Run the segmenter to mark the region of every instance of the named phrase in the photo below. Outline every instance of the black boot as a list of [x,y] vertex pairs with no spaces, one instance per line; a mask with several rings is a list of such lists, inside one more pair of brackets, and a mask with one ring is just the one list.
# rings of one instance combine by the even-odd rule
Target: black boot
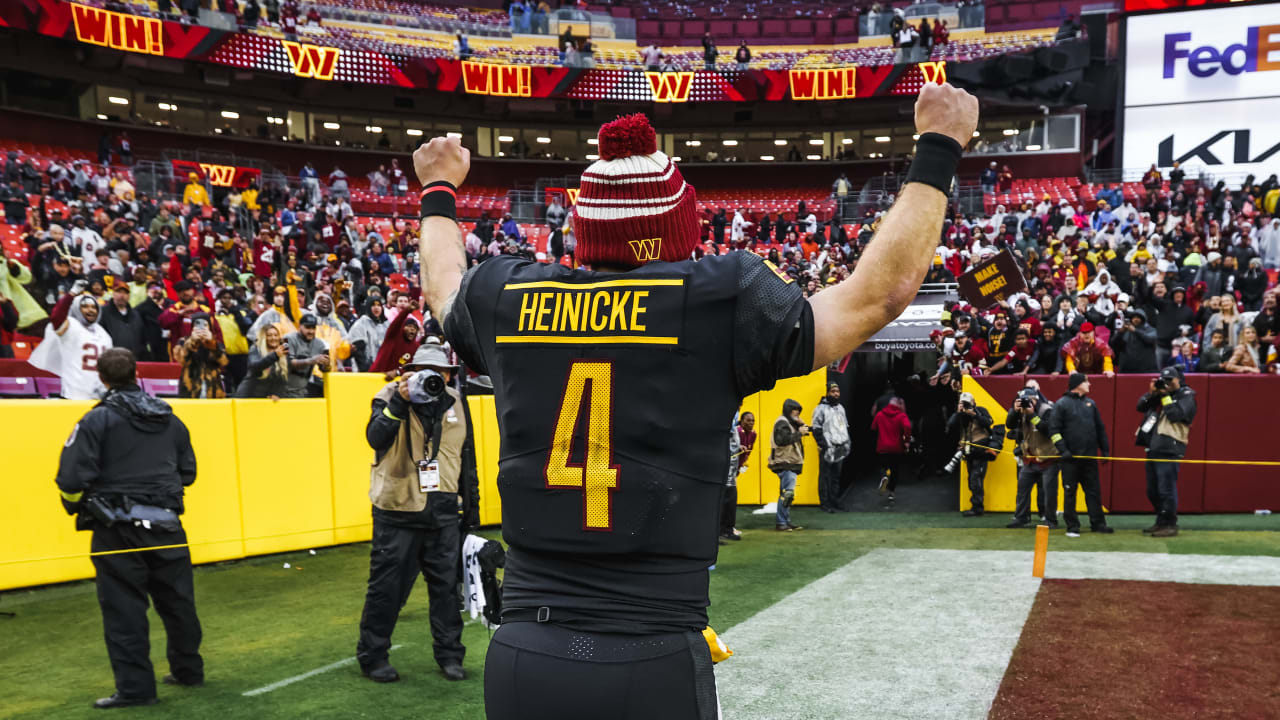
[[387,683],[399,681],[400,677],[394,667],[384,660],[373,666],[362,669],[363,675],[378,683]]

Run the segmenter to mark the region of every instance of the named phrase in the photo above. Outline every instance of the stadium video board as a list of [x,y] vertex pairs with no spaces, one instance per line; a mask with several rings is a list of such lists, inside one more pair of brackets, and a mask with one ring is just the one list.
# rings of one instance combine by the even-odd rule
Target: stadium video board
[[1217,176],[1269,175],[1276,168],[1280,152],[1280,4],[1256,4],[1130,17],[1126,22],[1123,163],[1126,168],[1144,168],[1153,163],[1165,170],[1178,160],[1191,172],[1201,170]]

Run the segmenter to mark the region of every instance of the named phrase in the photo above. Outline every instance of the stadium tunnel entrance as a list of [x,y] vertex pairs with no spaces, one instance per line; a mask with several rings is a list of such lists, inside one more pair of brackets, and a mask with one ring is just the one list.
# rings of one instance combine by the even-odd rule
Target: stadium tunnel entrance
[[[854,353],[843,373],[831,372],[829,377],[840,386],[842,401],[849,421],[852,450],[842,469],[841,507],[851,511],[881,512],[889,510],[917,512],[940,512],[956,510],[959,506],[960,494],[957,473],[944,473],[942,469],[954,452],[957,442],[945,432],[946,419],[957,402],[957,394],[948,387],[930,386],[926,381],[936,368],[933,354],[926,352],[878,352],[874,353]],[[903,398],[913,431],[913,446],[898,482],[893,504],[877,491],[881,470],[870,425],[874,414],[894,395]]]

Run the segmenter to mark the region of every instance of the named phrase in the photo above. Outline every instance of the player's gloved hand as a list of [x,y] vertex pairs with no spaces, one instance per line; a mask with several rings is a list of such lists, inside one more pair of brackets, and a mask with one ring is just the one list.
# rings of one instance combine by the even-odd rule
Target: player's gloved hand
[[915,121],[917,132],[921,134],[932,132],[944,135],[953,139],[963,147],[970,141],[977,124],[979,108],[977,98],[964,90],[956,88],[947,83],[938,84],[928,83],[922,87],[915,106]]

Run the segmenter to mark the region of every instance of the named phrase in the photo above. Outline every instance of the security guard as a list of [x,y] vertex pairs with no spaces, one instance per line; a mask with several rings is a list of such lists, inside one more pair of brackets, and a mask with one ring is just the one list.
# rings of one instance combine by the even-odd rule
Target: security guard
[[148,396],[137,386],[135,357],[128,349],[116,348],[105,351],[97,361],[98,377],[108,390],[100,403],[79,420],[63,449],[56,481],[67,513],[76,515],[77,530],[92,530],[92,552],[137,550],[120,554],[92,556],[107,648],[115,679],[116,693],[95,702],[94,707],[102,709],[156,703],[155,675],[149,658],[148,595],[162,620],[168,637],[167,654],[171,671],[162,679],[168,684],[199,686],[204,682],[204,665],[199,649],[203,633],[195,609],[191,557],[187,547],[147,548],[187,544],[187,538],[179,517],[184,511],[183,492],[196,479],[196,461],[186,426],[164,401]]
[[1007,528],[1024,528],[1030,526],[1030,495],[1033,488],[1037,487],[1045,522],[1051,529],[1057,527],[1056,514],[1057,502],[1058,466],[1051,456],[1057,455],[1050,437],[1049,428],[1054,405],[1043,398],[1037,389],[1028,387],[1020,391],[1007,417],[1006,427],[1010,429],[1009,435],[1016,440],[1022,461],[1019,471],[1015,507],[1015,517]]
[[1098,460],[1078,456],[1098,457],[1110,454],[1109,444],[1097,405],[1088,395],[1090,386],[1087,375],[1073,371],[1068,380],[1068,392],[1055,404],[1050,423],[1051,440],[1057,449],[1060,461],[1063,490],[1063,507],[1067,538],[1079,538],[1080,524],[1076,509],[1077,487],[1082,487],[1090,520],[1092,532],[1107,534],[1115,532],[1106,523],[1101,502]]
[[1147,414],[1137,434],[1137,444],[1145,447],[1148,459],[1146,464],[1147,494],[1157,515],[1155,524],[1142,532],[1153,537],[1170,537],[1178,535],[1177,514],[1177,484],[1179,463],[1186,451],[1190,428],[1197,409],[1195,391],[1185,385],[1181,368],[1177,366],[1165,367],[1158,379],[1152,379],[1149,392],[1140,397],[1137,410]]
[[479,490],[473,451],[468,443],[469,425],[466,404],[451,383],[458,370],[437,342],[421,344],[399,380],[386,386],[376,395],[365,434],[377,457],[370,476],[373,526],[370,574],[356,654],[364,675],[377,682],[399,681],[398,673],[388,660],[391,638],[402,606],[406,603],[420,571],[428,584],[430,622],[435,658],[447,680],[464,680],[462,633],[463,626],[457,594],[461,545],[460,521],[469,528],[477,527]]

